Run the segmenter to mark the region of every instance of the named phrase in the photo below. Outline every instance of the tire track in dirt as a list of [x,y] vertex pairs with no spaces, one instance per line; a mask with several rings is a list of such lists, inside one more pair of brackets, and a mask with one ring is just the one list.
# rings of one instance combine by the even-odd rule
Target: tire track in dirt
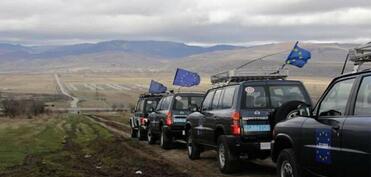
[[[135,141],[140,145],[141,149],[133,148],[134,152],[141,153],[141,154],[145,153],[147,157],[154,159],[162,158],[168,161],[172,164],[179,170],[183,172],[188,173],[194,176],[205,176],[220,177],[231,176],[254,177],[270,177],[275,176],[275,170],[272,166],[268,165],[268,167],[264,161],[258,161],[259,166],[255,163],[246,162],[242,161],[243,165],[241,172],[231,175],[225,175],[220,173],[216,161],[216,153],[213,151],[209,151],[202,153],[200,160],[191,161],[188,158],[185,144],[179,143],[176,144],[176,148],[169,150],[164,150],[158,146],[150,145],[143,141]],[[86,115],[89,119],[106,128],[116,134],[121,136],[125,138],[131,139],[131,135],[128,133],[130,130],[130,126],[119,122],[109,120],[93,115]]]

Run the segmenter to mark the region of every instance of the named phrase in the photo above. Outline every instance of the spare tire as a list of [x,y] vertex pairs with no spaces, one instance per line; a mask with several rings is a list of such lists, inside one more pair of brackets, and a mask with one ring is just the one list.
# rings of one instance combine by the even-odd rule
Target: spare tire
[[294,117],[297,115],[298,115],[298,109],[300,106],[301,105],[309,105],[301,101],[290,101],[283,104],[283,105],[278,108],[277,109],[274,118],[274,123],[276,124],[282,121],[293,118]]

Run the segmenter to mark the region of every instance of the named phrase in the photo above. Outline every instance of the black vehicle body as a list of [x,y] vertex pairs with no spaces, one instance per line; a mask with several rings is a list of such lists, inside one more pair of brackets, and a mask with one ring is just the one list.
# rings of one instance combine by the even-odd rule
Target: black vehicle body
[[278,163],[278,171],[279,175],[284,176],[292,172],[295,177],[307,175],[312,176],[318,176],[349,177],[358,176],[367,177],[371,176],[371,89],[371,71],[357,73],[344,75],[336,78],[332,81],[316,105],[314,109],[309,112],[309,116],[301,116],[276,124],[274,131],[274,141],[272,141],[272,157],[273,161]]
[[129,122],[130,125],[132,130],[132,137],[135,138],[143,139],[146,137],[148,125],[148,116],[151,110],[156,108],[158,103],[164,95],[158,94],[144,94],[139,97],[139,98],[132,117],[130,117]]
[[[199,112],[195,112],[190,115],[187,120],[187,129],[192,135],[192,144],[197,144],[202,150],[206,149],[213,149],[217,148],[220,136],[223,136],[223,140],[231,154],[237,159],[243,158],[254,159],[259,158],[264,159],[270,155],[272,135],[272,130],[275,123],[274,118],[276,110],[279,106],[287,101],[298,100],[311,105],[310,97],[302,83],[298,81],[280,80],[252,80],[238,83],[221,86],[209,90],[206,95]],[[301,94],[300,98],[286,96],[283,98],[274,97],[272,89],[289,88],[295,88]],[[227,170],[220,169],[224,172],[229,172]],[[279,98],[283,102],[278,102]],[[260,96],[256,94],[260,93]]]
[[153,112],[149,114],[150,139],[154,140],[161,137],[161,146],[166,149],[171,147],[173,140],[178,139],[185,139],[185,125],[187,116],[191,113],[191,107],[195,107],[199,106],[205,94],[199,93],[175,93],[162,98],[159,103],[157,107]]

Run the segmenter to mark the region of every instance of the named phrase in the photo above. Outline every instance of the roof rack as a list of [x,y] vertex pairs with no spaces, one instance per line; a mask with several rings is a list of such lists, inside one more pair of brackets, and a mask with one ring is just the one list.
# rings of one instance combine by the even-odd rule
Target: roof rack
[[157,94],[151,93],[142,93],[144,94],[140,94],[140,98],[152,97],[157,96],[165,96],[169,94],[167,93],[155,93]]
[[353,62],[354,62],[353,73],[354,73],[358,72],[362,64],[369,62],[371,62],[371,42],[368,43],[363,45],[362,45],[353,49],[349,50],[346,61],[345,61],[342,72],[343,75],[346,65],[348,59]]
[[253,80],[285,80],[288,76],[288,70],[286,69],[275,68],[275,69],[269,68],[271,69],[263,68],[262,70],[256,71],[238,70],[236,69],[216,74],[212,76],[211,77],[211,82],[214,86],[216,84],[222,85],[232,83],[236,83],[244,81]]

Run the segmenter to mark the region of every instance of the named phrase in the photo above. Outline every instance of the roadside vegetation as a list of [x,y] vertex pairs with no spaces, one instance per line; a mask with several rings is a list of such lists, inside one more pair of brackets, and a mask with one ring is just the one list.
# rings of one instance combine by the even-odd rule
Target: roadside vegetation
[[[187,175],[177,171],[161,159],[149,158],[149,155],[145,153],[138,153],[137,146],[132,140],[126,139],[113,135],[106,129],[82,116],[61,115],[50,118],[20,119],[3,119],[0,123],[0,176],[19,177],[27,176],[32,177],[47,176],[51,177],[56,176],[60,177],[67,176],[71,177],[78,176],[139,176],[136,174],[139,170],[143,176],[187,176]],[[167,168],[157,168],[161,166],[167,166]]]

